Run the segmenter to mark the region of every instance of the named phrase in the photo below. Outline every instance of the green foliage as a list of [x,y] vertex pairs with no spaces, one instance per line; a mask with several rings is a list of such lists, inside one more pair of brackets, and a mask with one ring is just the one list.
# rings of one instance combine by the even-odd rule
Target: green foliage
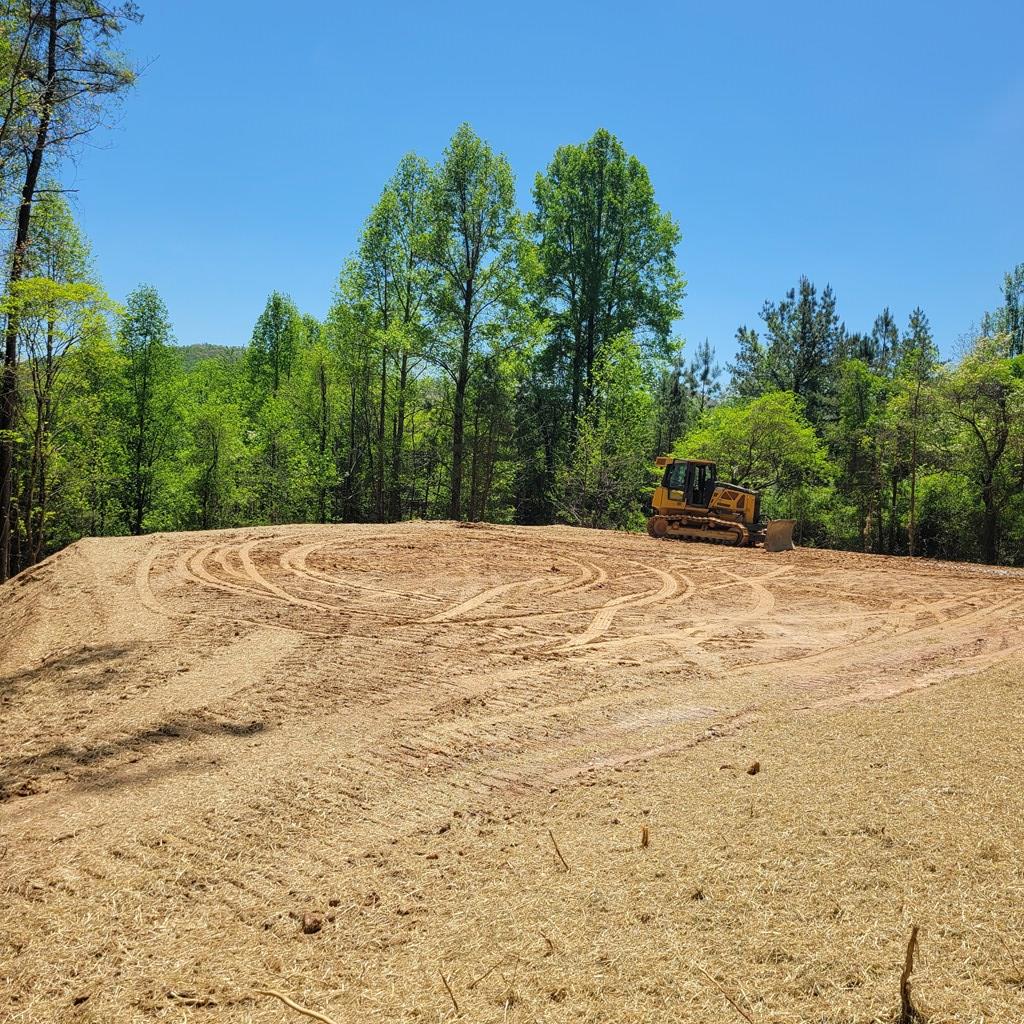
[[754,398],[771,389],[768,367],[768,356],[767,351],[757,332],[742,324],[737,330],[735,337],[737,348],[735,359],[728,367],[731,375],[730,391],[736,396],[742,398]]
[[246,356],[248,349],[242,347],[230,345],[220,345],[208,343],[199,343],[188,345],[177,345],[177,352],[184,370],[189,373],[198,363],[208,360],[216,360],[222,363],[231,364],[241,360]]
[[[880,528],[880,508],[886,476],[885,461],[890,440],[889,429],[891,422],[886,414],[888,391],[888,379],[873,370],[867,361],[854,357],[844,362],[840,369],[838,391],[838,417],[831,434],[833,456],[840,471],[839,489],[850,505],[857,510],[857,527],[863,550],[872,550],[875,538]],[[879,349],[871,349],[867,354],[877,360]]]
[[983,509],[978,499],[977,487],[966,473],[954,469],[924,473],[920,480],[919,553],[924,556],[945,559],[965,558],[974,562],[982,558],[981,534]]
[[658,207],[646,167],[609,132],[600,128],[586,144],[559,147],[545,173],[537,175],[534,186],[535,213],[530,223],[537,240],[540,271],[539,298],[551,326],[551,338],[573,382],[573,397],[587,399],[595,363],[605,345],[627,330],[639,341],[661,346],[667,341],[673,320],[679,315],[685,285],[674,260],[681,233],[672,218]]
[[119,326],[116,345],[122,358],[122,378],[119,398],[121,435],[125,454],[125,466],[122,482],[122,503],[128,518],[128,528],[133,535],[166,522],[161,513],[160,502],[170,482],[172,456],[180,440],[180,413],[178,407],[180,387],[180,364],[171,346],[172,334],[166,307],[154,287],[140,286],[128,296]]
[[651,448],[654,406],[640,348],[629,335],[621,335],[607,342],[598,356],[594,367],[591,394],[579,422],[578,437],[572,461],[560,470],[557,478],[555,502],[560,518],[575,525],[622,529],[640,529],[645,521],[644,497],[649,488],[649,453]]
[[174,506],[174,518],[179,528],[197,527],[203,529],[231,526],[245,521],[250,499],[249,485],[251,462],[244,442],[246,425],[243,410],[242,379],[232,364],[214,358],[197,362],[191,370],[180,403],[184,436],[176,460]]
[[127,532],[128,519],[123,502],[127,462],[123,441],[121,388],[124,372],[123,360],[105,331],[95,337],[85,338],[79,348],[68,356],[68,388],[52,446],[59,460],[59,483],[51,489],[57,492],[59,504],[53,510],[47,542],[50,547],[58,548],[83,536]]
[[1024,468],[1012,462],[1024,451],[1024,356],[1006,357],[1009,346],[1005,334],[995,338],[979,337],[958,367],[942,376],[939,386],[958,470],[975,482],[976,494],[982,504],[981,551],[984,561],[994,563],[999,559],[1001,522],[1011,496],[1020,490]]
[[674,453],[677,457],[707,458],[716,461],[720,476],[741,485],[781,495],[827,479],[833,474],[824,446],[804,414],[799,398],[791,391],[774,391],[750,400],[734,399],[710,409],[700,421],[676,446]]
[[247,361],[253,401],[258,403],[278,393],[282,383],[290,375],[293,362],[305,339],[306,327],[298,310],[290,298],[275,291],[268,299],[264,310],[257,320],[247,353]]

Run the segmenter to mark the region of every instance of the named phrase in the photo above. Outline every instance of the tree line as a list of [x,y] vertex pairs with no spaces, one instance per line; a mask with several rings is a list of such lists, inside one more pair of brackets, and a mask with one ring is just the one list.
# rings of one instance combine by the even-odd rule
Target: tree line
[[[5,205],[14,212],[2,313],[5,327],[1,576],[20,570],[80,536],[290,522],[387,522],[419,517],[642,529],[658,453],[716,458],[721,476],[763,490],[768,514],[795,516],[803,544],[1019,564],[1024,553],[1024,264],[1005,276],[1001,300],[949,361],[941,359],[925,314],[918,308],[901,327],[886,308],[864,334],[847,330],[830,287],[820,292],[806,277],[779,300],[764,303],[758,328],[739,327],[736,358],[724,375],[708,339],[688,351],[672,331],[681,316],[686,283],[676,264],[679,226],[658,204],[646,167],[608,131],[558,149],[534,179],[529,209],[519,209],[510,163],[467,125],[459,127],[436,165],[412,153],[401,160],[369,213],[355,249],[341,267],[326,317],[304,314],[283,291],[270,294],[245,347],[177,346],[166,307],[154,286],[141,285],[119,305],[108,297],[54,174],[72,133],[100,123],[103,105],[132,83],[132,72],[111,49],[113,38],[138,12],[78,0],[36,1],[6,22],[1,64],[12,100],[1,148]],[[61,72],[49,52],[68,45],[98,84],[86,111],[69,82],[45,92]]]

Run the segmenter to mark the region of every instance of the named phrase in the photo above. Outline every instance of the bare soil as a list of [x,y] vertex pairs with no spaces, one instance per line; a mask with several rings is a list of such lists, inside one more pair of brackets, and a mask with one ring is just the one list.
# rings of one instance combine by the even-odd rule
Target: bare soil
[[0,1020],[273,1022],[303,1018],[260,989],[273,989],[336,1021],[894,1021],[910,925],[922,926],[912,991],[931,1021],[1024,1021],[1024,572],[802,549],[777,555],[585,530],[415,523],[396,526],[284,527],[83,541],[0,588]]

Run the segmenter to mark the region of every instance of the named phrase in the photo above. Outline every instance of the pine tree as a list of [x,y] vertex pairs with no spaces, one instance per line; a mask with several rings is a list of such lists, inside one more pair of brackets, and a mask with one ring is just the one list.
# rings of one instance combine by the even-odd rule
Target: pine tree
[[1024,263],[1018,265],[1011,271],[1004,275],[1003,288],[1003,305],[993,313],[986,313],[982,321],[981,328],[982,334],[989,337],[1000,335],[1007,335],[1007,353],[1010,357],[1024,355]]
[[884,374],[891,372],[900,347],[900,332],[889,308],[885,307],[882,312],[876,318],[872,327],[871,338],[874,348],[873,358],[869,362],[873,369]]
[[695,357],[690,366],[690,371],[694,384],[694,394],[698,415],[702,414],[721,395],[721,386],[719,379],[722,370],[715,360],[715,349],[706,338],[697,348]]
[[845,331],[838,318],[835,297],[830,286],[826,287],[819,298],[816,288],[806,277],[802,277],[797,289],[791,289],[779,303],[766,302],[761,312],[767,340],[765,366],[768,378],[774,388],[791,391],[802,399],[811,422],[819,426],[834,413],[837,357],[843,350]]
[[753,398],[759,396],[769,389],[766,347],[761,343],[758,332],[741,324],[736,333],[737,352],[733,363],[728,364],[731,379],[729,389],[732,394],[742,398]]

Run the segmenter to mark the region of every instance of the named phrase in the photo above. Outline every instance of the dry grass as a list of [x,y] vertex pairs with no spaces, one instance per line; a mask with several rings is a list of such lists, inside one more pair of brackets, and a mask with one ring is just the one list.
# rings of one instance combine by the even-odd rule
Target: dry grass
[[[1024,990],[1016,965],[1024,956],[1024,807],[1019,776],[1024,730],[1017,666],[866,708],[762,722],[737,736],[641,767],[599,775],[540,799],[521,799],[487,808],[438,808],[435,822],[409,835],[383,825],[339,835],[326,812],[315,822],[268,821],[264,836],[224,835],[223,862],[200,865],[172,835],[142,837],[126,821],[111,873],[95,878],[87,858],[38,880],[12,879],[2,969],[10,1020],[280,1020],[281,1011],[253,997],[253,988],[271,987],[337,1020],[440,1020],[460,1014],[466,1020],[717,1020],[865,1022],[897,1019],[905,944],[912,921],[922,925],[913,989],[932,1023],[1024,1020]],[[288,876],[288,847],[300,844],[298,829],[315,831],[323,870]],[[336,917],[315,935],[305,935],[287,910],[310,905],[326,910],[334,899]],[[274,902],[255,906],[240,883],[254,871],[276,880]],[[757,777],[720,771],[719,764],[757,753],[765,767]],[[552,856],[549,830],[559,835],[570,873]],[[638,849],[635,828],[641,821],[657,839]]]

